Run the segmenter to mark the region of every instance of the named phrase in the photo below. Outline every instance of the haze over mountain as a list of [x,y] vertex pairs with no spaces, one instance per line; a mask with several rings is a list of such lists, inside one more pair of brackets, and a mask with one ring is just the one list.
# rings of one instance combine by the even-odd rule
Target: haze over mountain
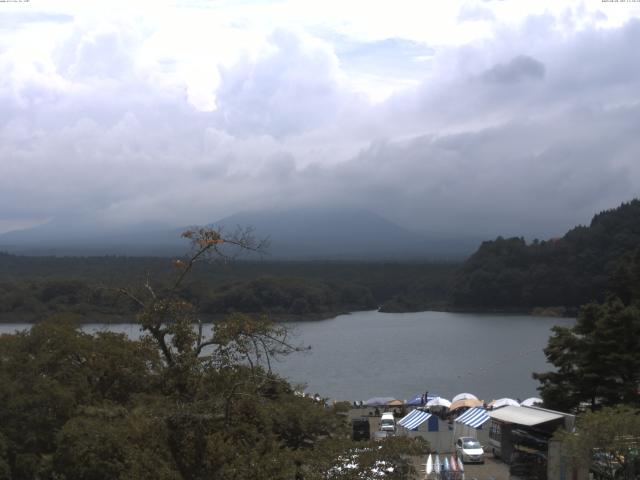
[[228,227],[250,225],[254,227],[257,235],[269,236],[270,242],[269,255],[274,258],[289,258],[294,259],[309,258],[362,259],[382,258],[395,259],[447,257],[466,258],[477,246],[482,239],[471,237],[444,237],[433,235],[425,235],[408,230],[367,210],[348,209],[312,208],[314,209],[303,209],[280,210],[268,212],[242,212],[223,219],[217,223]]
[[31,255],[80,255],[85,256],[110,254],[127,255],[173,255],[181,245],[184,251],[186,244],[170,226],[156,222],[146,222],[121,226],[105,225],[88,218],[76,218],[75,221],[65,219],[56,220],[30,228],[12,231],[0,235],[0,250],[11,253]]
[[[317,208],[238,213],[209,224],[216,227],[222,226],[229,233],[239,227],[252,227],[258,238],[268,237],[270,241],[267,258],[278,259],[363,259],[464,258],[476,248],[481,239],[469,237],[449,238],[434,235],[428,236],[408,230],[366,210]],[[10,232],[0,236],[0,249],[13,253],[45,255],[101,255],[108,254],[131,255],[176,255],[184,252],[188,245],[179,235],[189,227],[175,229],[155,223],[136,224],[128,227],[109,228],[88,221],[75,223],[63,222],[53,222],[28,229]]]

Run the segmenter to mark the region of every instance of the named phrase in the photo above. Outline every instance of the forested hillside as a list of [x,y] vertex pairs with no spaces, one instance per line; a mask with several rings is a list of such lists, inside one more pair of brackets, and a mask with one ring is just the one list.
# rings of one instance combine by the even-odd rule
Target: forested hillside
[[595,215],[589,226],[579,226],[571,230],[562,238],[526,243],[523,238],[498,238],[493,241],[483,242],[479,249],[464,264],[457,273],[452,288],[451,300],[454,308],[483,309],[527,309],[560,306],[571,310],[591,301],[601,301],[620,267],[624,256],[631,253],[640,243],[640,200],[635,200]]

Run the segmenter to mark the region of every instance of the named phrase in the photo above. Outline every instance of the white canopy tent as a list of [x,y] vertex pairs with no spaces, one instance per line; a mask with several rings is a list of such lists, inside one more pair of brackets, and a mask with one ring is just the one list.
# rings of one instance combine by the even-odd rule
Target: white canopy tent
[[509,398],[499,398],[501,399],[493,400],[489,405],[489,406],[494,408],[495,409],[507,406],[512,406],[519,407],[520,403],[517,401],[513,399]]
[[451,403],[454,403],[460,400],[479,400],[476,396],[470,393],[460,393],[452,398]]

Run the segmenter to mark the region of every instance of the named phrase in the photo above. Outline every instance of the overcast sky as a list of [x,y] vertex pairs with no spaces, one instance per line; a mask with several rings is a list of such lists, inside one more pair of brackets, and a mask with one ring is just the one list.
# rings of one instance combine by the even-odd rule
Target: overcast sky
[[640,181],[640,2],[531,0],[470,1],[241,1],[109,2],[33,0],[0,3],[0,232],[56,219],[89,217],[111,223],[158,221],[179,225],[210,222],[241,210],[326,205],[366,208],[410,228],[436,232],[545,237],[561,234],[573,225],[588,222],[594,213],[638,196]]

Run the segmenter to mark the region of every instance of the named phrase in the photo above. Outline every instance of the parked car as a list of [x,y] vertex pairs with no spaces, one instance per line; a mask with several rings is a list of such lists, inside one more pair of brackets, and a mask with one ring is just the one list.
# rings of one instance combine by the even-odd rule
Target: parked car
[[482,446],[477,439],[470,437],[459,437],[456,442],[456,456],[464,463],[484,463],[484,451]]
[[389,412],[382,413],[382,416],[380,422],[380,430],[390,432],[395,432],[396,427],[395,424],[395,419],[393,413]]

